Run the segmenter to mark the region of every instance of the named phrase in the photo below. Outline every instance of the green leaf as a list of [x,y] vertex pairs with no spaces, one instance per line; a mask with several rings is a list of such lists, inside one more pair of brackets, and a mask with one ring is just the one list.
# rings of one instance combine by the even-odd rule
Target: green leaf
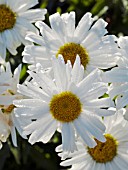
[[104,0],[99,0],[101,1],[97,1],[97,2],[93,8],[92,7],[91,13],[94,15],[98,14],[103,8],[105,5],[106,5]]
[[14,157],[17,164],[18,164],[22,163],[20,161],[20,153],[19,148],[17,148],[11,145],[11,144],[8,140],[8,143],[10,150],[12,153]]
[[48,0],[46,0],[41,4],[40,8],[46,8],[48,3]]
[[61,15],[62,9],[59,7],[57,7],[56,11],[60,13]]
[[27,76],[27,65],[25,63],[23,66],[22,64],[22,69],[20,75],[20,80],[22,83]]

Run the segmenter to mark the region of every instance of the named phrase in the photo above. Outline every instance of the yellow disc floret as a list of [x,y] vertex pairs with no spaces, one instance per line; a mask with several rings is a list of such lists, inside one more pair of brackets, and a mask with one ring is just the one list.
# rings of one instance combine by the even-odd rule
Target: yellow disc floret
[[[5,114],[11,114],[11,113],[15,107],[15,105],[11,104],[9,105],[0,105],[0,107],[1,111]],[[1,95],[4,96],[9,96],[9,97],[13,95],[15,95],[15,94],[12,90],[8,89]],[[6,85],[8,85],[7,83]]]
[[67,92],[63,92],[59,94],[53,96],[51,100],[49,105],[50,107],[50,112],[55,119],[62,122],[70,122],[75,120],[76,119],[77,119],[80,114],[82,110],[82,105],[79,98],[74,94],[72,92],[66,91]]
[[12,29],[14,26],[16,22],[16,15],[10,8],[3,4],[1,5],[0,6],[0,32],[2,32],[6,30],[7,29]]
[[86,67],[89,61],[89,57],[87,52],[86,49],[79,44],[78,44],[71,42],[72,43],[68,43],[60,47],[60,50],[59,48],[57,55],[56,53],[57,58],[60,53],[63,57],[66,64],[68,59],[69,60],[70,60],[72,65],[74,64],[76,57],[77,53],[79,55],[81,62],[81,63],[84,67],[86,70]]
[[10,114],[13,110],[15,107],[16,106],[12,104],[6,107],[4,107],[1,109],[3,113],[8,114]]
[[117,155],[117,151],[118,143],[111,135],[107,134],[105,135],[106,141],[107,142],[102,143],[104,142],[101,142],[96,139],[95,140],[97,144],[98,145],[93,148],[89,148],[88,146],[88,152],[95,161],[99,163],[106,163],[112,161],[115,156]]

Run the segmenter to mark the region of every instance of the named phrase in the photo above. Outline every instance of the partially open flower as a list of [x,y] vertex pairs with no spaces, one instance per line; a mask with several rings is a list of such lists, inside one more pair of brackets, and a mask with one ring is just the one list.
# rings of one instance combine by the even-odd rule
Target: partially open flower
[[[11,134],[12,140],[14,145],[17,146],[16,134],[15,127],[22,136],[22,128],[21,128],[19,123],[18,120],[14,114],[15,105],[13,103],[14,99],[19,99],[23,98],[23,96],[17,92],[17,84],[19,83],[19,79],[21,67],[21,65],[15,69],[14,73],[13,75],[11,71],[10,64],[8,63],[6,63],[6,65],[0,67],[0,141],[2,142],[6,142],[7,139],[10,134]],[[21,119],[22,121],[22,118]]]

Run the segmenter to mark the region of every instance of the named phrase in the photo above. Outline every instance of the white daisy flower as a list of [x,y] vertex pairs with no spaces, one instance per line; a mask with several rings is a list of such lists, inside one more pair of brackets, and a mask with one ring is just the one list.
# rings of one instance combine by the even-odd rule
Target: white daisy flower
[[63,149],[69,151],[73,152],[76,148],[75,141],[75,131],[82,139],[85,143],[91,147],[95,147],[96,143],[92,136],[103,142],[106,140],[102,134],[104,133],[105,127],[98,117],[103,116],[108,116],[115,113],[113,111],[105,109],[114,105],[109,98],[98,98],[101,96],[107,91],[107,87],[105,83],[100,82],[100,76],[101,72],[100,70],[96,70],[83,79],[84,73],[84,67],[80,63],[80,59],[78,55],[72,68],[70,60],[66,64],[61,56],[59,56],[58,59],[56,57],[52,58],[52,64],[54,77],[52,78],[40,71],[36,73],[29,70],[29,73],[34,80],[31,82],[26,82],[26,86],[24,85],[18,85],[18,91],[22,94],[30,97],[32,99],[25,99],[14,101],[14,105],[20,108],[16,108],[16,115],[24,115],[28,119],[34,120],[28,126],[24,128],[24,134],[27,135],[31,134],[28,141],[32,144],[42,141],[43,143],[47,143],[51,138],[57,129],[59,128],[61,129],[62,137]]
[[118,45],[119,45],[122,56],[121,55],[117,62],[118,67],[113,68],[112,70],[104,73],[103,76],[103,81],[107,82],[112,83],[110,86],[109,90],[109,94],[112,99],[117,96],[118,96],[116,100],[116,105],[117,109],[120,109],[127,105],[128,105],[128,36],[124,37],[120,37],[118,41]]
[[[98,145],[93,148],[91,148],[79,141],[77,142],[78,150],[73,153],[69,154],[69,159],[62,162],[61,163],[62,166],[68,166],[72,165],[71,170],[98,170],[127,170],[128,164],[128,123],[123,117],[123,110],[121,109],[114,115],[109,117],[105,117],[103,121],[106,127],[106,130],[104,136],[106,138],[106,142],[103,143],[96,139],[95,140],[97,144]],[[62,150],[62,146],[60,146],[55,150],[61,152]],[[62,157],[66,154],[64,153],[63,153],[58,154]]]
[[[45,23],[40,21],[36,22],[36,26],[40,29],[42,36],[38,36],[31,33],[27,35],[26,39],[40,45],[41,46],[30,45],[25,47],[23,54],[23,62],[31,64],[34,66],[37,63],[41,63],[44,68],[48,68],[51,67],[51,55],[55,55],[57,58],[59,54],[63,55],[65,61],[67,64],[67,60],[70,60],[73,66],[77,54],[80,56],[81,62],[85,69],[87,74],[93,70],[93,69],[98,68],[104,69],[112,67],[116,65],[116,59],[115,55],[118,51],[116,42],[116,37],[112,35],[106,35],[108,31],[104,28],[108,25],[103,19],[100,19],[94,23],[94,20],[91,13],[86,13],[82,18],[79,23],[75,29],[75,12],[71,12],[67,13],[61,15],[61,17],[59,13],[52,14],[49,18],[51,28],[46,25]],[[30,68],[33,69],[32,65]]]
[[[9,62],[8,64],[7,62],[5,68],[2,66],[1,65],[0,72],[0,141],[2,142],[6,142],[7,139],[11,132],[11,135],[14,146],[17,146],[16,133],[15,128],[17,129],[20,134],[21,135],[25,137],[26,136],[22,135],[22,127],[21,129],[22,121],[22,117],[20,122],[18,122],[18,120],[14,114],[14,110],[15,106],[13,104],[13,100],[15,99],[19,99],[23,98],[23,96],[17,92],[17,85],[19,82],[20,71],[21,65],[15,69],[14,74],[13,76],[12,74]],[[0,143],[0,147],[2,146]]]
[[25,39],[25,37],[28,31],[37,32],[37,29],[31,24],[37,21],[42,20],[43,20],[46,13],[46,9],[28,9],[31,8],[37,4],[38,4],[38,0],[14,0],[0,0],[0,62],[2,62],[3,63],[6,56],[6,49],[8,49],[11,54],[16,55],[17,53],[16,49],[22,42],[25,46],[27,43],[27,42]]

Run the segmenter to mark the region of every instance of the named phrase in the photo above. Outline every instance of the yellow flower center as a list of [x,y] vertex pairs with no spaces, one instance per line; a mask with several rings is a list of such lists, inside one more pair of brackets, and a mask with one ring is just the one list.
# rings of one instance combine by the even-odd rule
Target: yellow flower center
[[89,57],[87,52],[86,49],[79,44],[78,44],[71,42],[72,43],[68,43],[63,46],[61,46],[56,55],[57,58],[60,53],[63,57],[66,64],[68,59],[69,60],[70,60],[72,65],[72,67],[75,61],[77,53],[78,54],[80,58],[81,62],[81,63],[84,67],[86,70],[86,67],[89,61]]
[[107,141],[103,143],[99,141],[96,138],[95,140],[97,144],[98,145],[93,148],[89,148],[88,146],[88,152],[95,161],[99,163],[106,163],[112,161],[113,159],[117,154],[117,147],[118,143],[111,135],[107,134],[105,136],[106,140]]
[[55,119],[62,122],[69,122],[73,121],[78,118],[78,117],[80,114],[82,110],[82,105],[79,98],[74,94],[72,92],[66,91],[67,92],[63,92],[59,94],[53,96],[51,100],[49,106],[50,104],[50,112]]
[[10,8],[3,4],[1,5],[0,6],[0,32],[2,32],[6,30],[7,29],[12,29],[14,27],[16,20],[16,15]]

